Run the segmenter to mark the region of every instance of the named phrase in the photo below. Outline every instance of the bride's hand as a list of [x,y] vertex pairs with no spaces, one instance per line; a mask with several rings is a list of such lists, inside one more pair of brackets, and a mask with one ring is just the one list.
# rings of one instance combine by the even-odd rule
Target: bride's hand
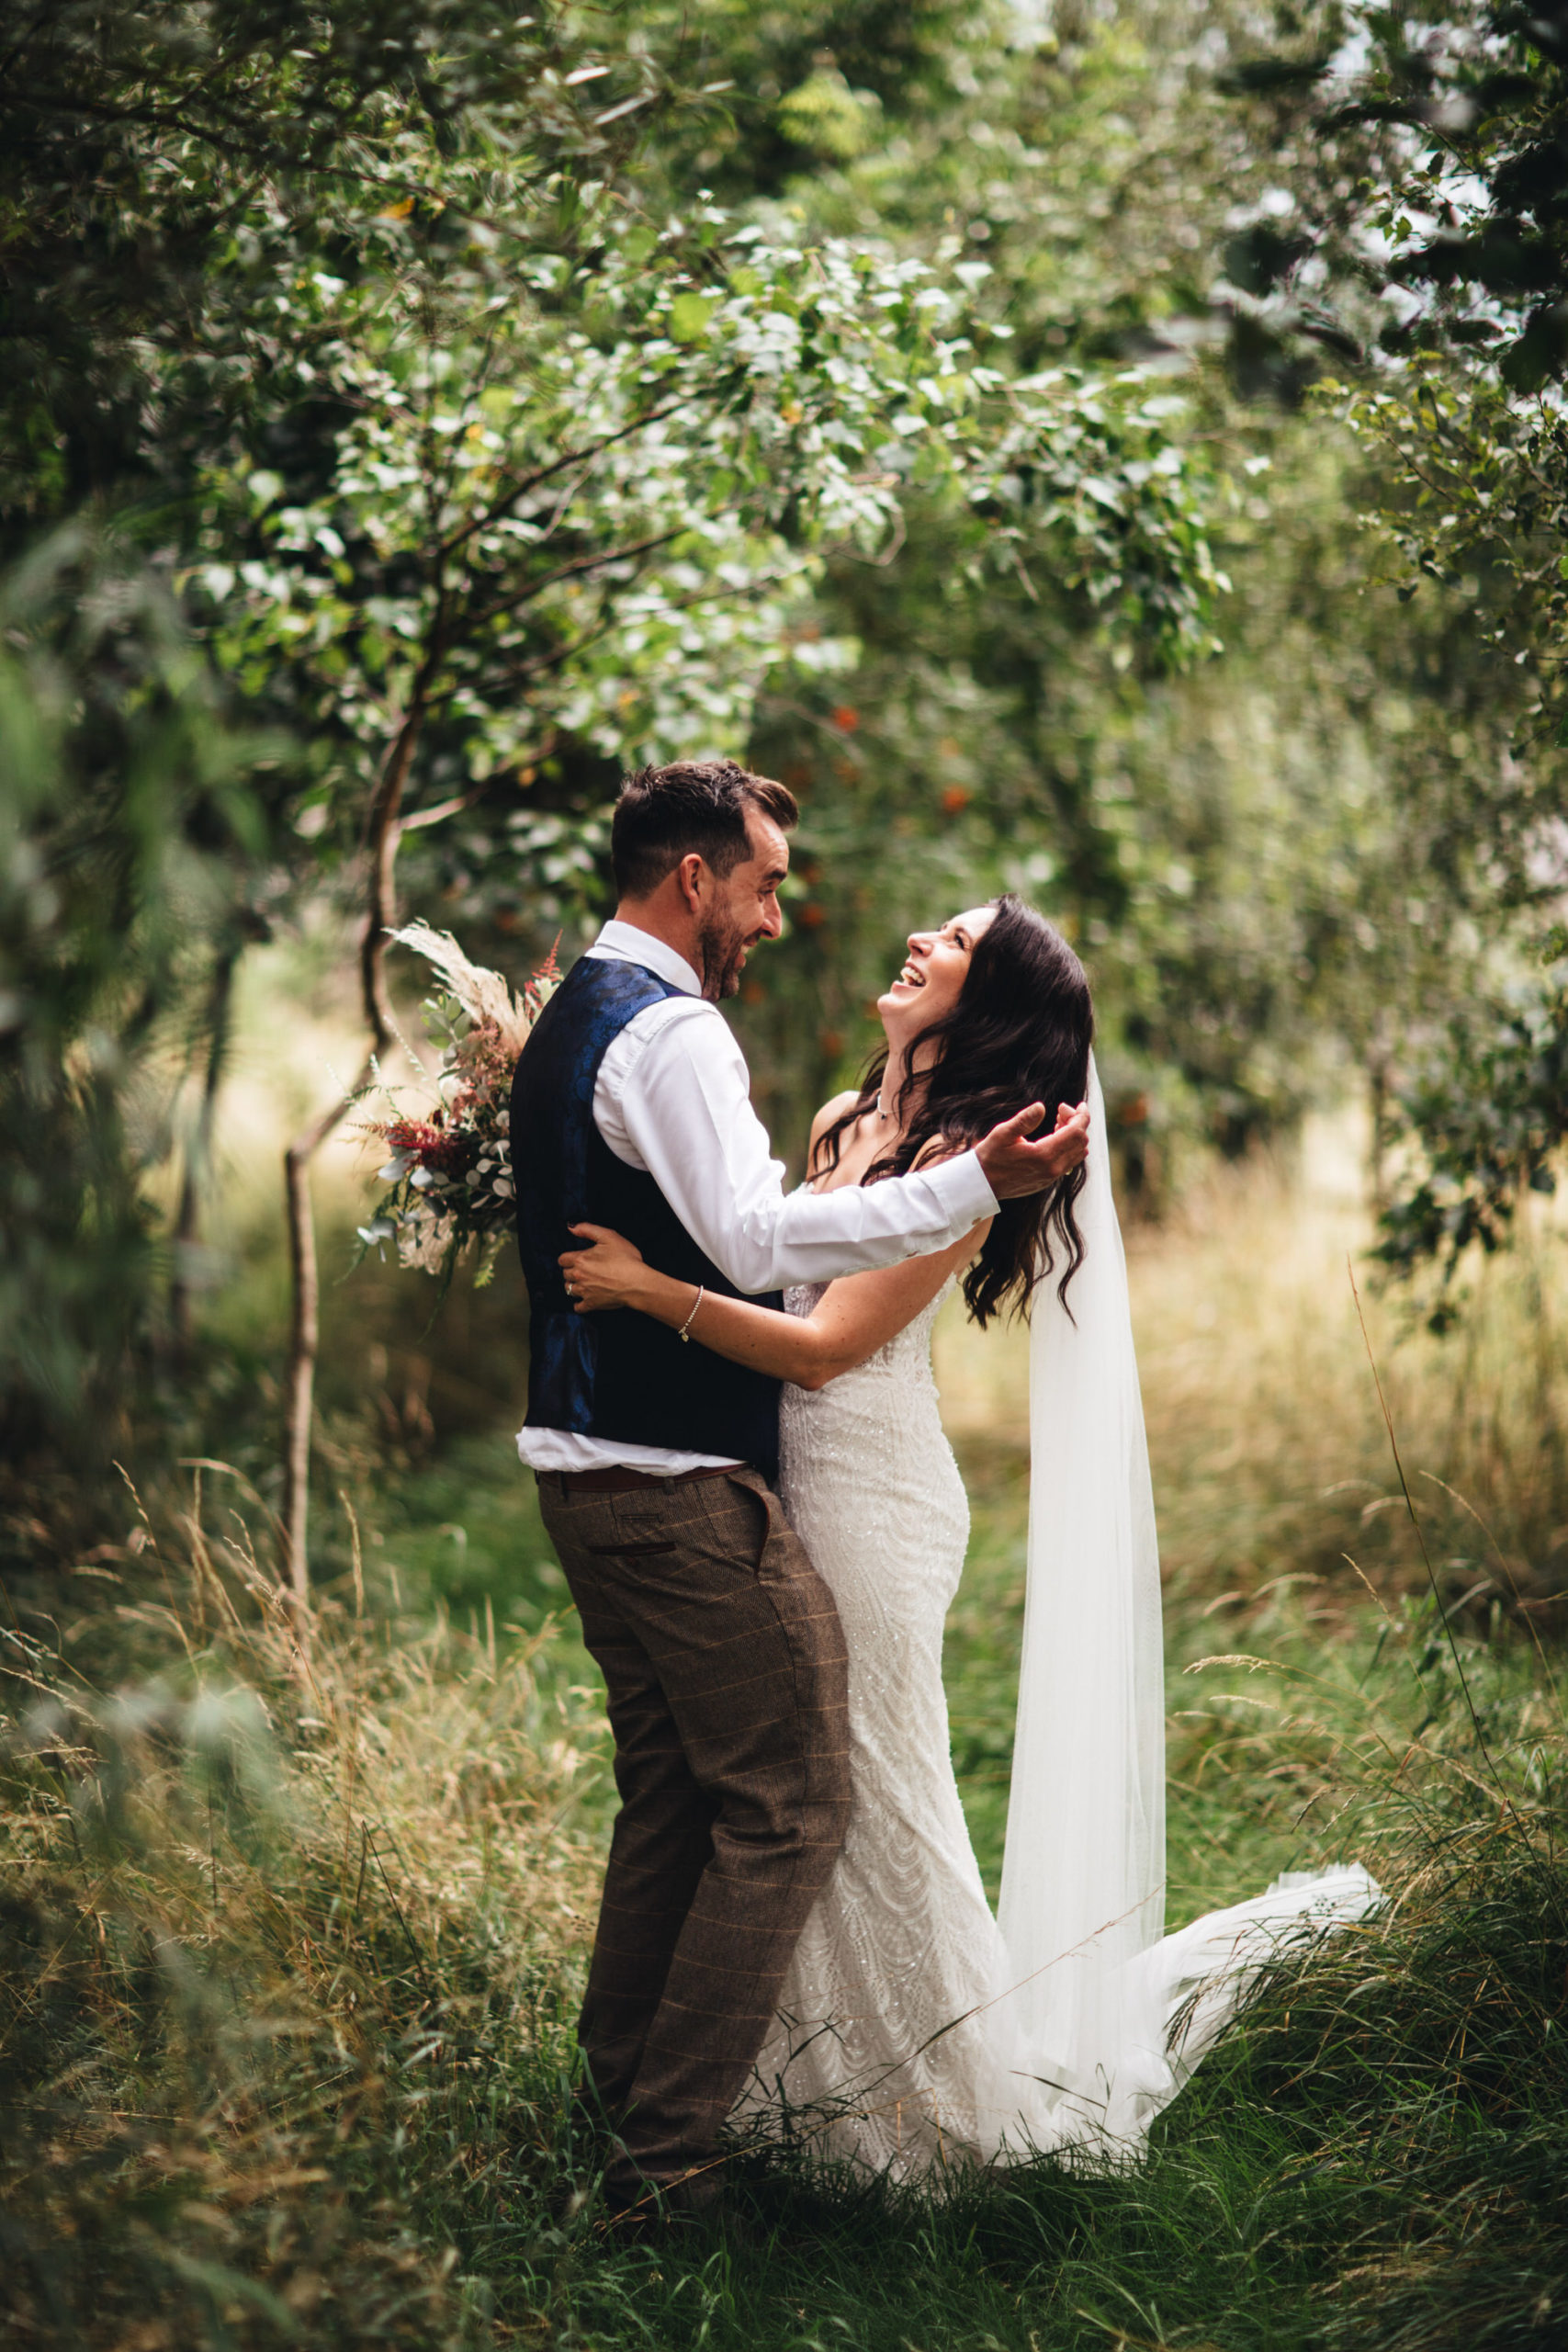
[[590,1246],[562,1253],[558,1261],[578,1314],[635,1305],[632,1292],[645,1262],[636,1247],[612,1229],[583,1223],[568,1228],[575,1235],[588,1237]]

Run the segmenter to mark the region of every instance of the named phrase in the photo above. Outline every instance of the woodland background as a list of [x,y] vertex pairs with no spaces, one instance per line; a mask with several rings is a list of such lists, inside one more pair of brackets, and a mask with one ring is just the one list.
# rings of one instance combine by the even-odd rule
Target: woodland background
[[[1568,1117],[1568,16],[1560,7],[927,5],[605,6],[8,0],[0,22],[0,1514],[6,1650],[0,2247],[20,2342],[909,2345],[1550,2343],[1568,2312],[1560,2006],[1568,1964],[1557,1680],[1568,1497],[1560,1156]],[[1369,1942],[1283,1973],[1165,2125],[1145,2173],[1099,2184],[1045,2164],[904,2202],[758,2149],[748,2238],[649,2254],[605,2243],[564,2097],[606,1790],[595,1686],[510,1445],[527,1357],[515,1270],[447,1295],[355,1241],[375,1193],[364,1118],[429,1099],[423,973],[386,932],[417,913],[520,982],[552,946],[574,955],[608,909],[607,810],[623,768],[680,752],[728,752],[786,780],[803,802],[783,942],[753,959],[734,1016],[782,1155],[869,1046],[866,1010],[915,923],[1012,887],[1062,923],[1089,962],[1134,1283],[1170,1603],[1173,1919],[1310,1859],[1365,1853],[1398,1899]],[[986,1869],[998,1866],[1028,1471],[1019,1335],[989,1347],[952,1326],[938,1365],[976,1519],[948,1658],[956,1759]]]

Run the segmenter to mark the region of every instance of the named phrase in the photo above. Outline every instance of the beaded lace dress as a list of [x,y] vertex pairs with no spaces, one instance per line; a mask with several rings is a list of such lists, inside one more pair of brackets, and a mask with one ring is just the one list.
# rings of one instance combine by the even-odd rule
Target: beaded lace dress
[[[844,1850],[799,1942],[749,2101],[814,2110],[801,2121],[822,2151],[901,2176],[960,2152],[994,2148],[1009,2101],[982,2019],[968,2015],[1002,1984],[1006,1959],[980,1877],[951,1762],[942,1664],[943,1622],[961,1578],[970,1523],[964,1487],[941,1422],[930,1335],[952,1281],[926,1310],[865,1363],[814,1392],[785,1384],[781,1396],[782,1496],[791,1522],[837,1600],[849,1655],[852,1804]],[[808,1316],[823,1289],[806,1285],[785,1293],[786,1312]]]

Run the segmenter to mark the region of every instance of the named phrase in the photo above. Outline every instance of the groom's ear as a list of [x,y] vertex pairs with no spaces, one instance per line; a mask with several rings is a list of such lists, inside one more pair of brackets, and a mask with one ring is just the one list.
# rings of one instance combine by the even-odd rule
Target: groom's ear
[[674,871],[677,887],[682,905],[694,915],[701,913],[704,900],[704,879],[712,877],[705,861],[699,853],[690,852],[679,860]]

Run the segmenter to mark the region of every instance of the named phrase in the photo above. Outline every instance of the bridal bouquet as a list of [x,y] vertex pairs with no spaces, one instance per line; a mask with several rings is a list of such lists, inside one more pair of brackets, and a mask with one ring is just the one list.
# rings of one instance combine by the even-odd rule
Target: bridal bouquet
[[460,1256],[473,1240],[480,1245],[477,1283],[487,1282],[514,1218],[509,1105],[513,1070],[536,1018],[560,980],[553,952],[515,997],[501,974],[471,964],[452,937],[419,922],[389,934],[425,957],[446,984],[423,1006],[427,1030],[442,1051],[435,1102],[423,1117],[396,1116],[363,1125],[391,1149],[376,1180],[389,1186],[358,1237],[366,1249],[395,1239],[400,1262],[450,1280]]

